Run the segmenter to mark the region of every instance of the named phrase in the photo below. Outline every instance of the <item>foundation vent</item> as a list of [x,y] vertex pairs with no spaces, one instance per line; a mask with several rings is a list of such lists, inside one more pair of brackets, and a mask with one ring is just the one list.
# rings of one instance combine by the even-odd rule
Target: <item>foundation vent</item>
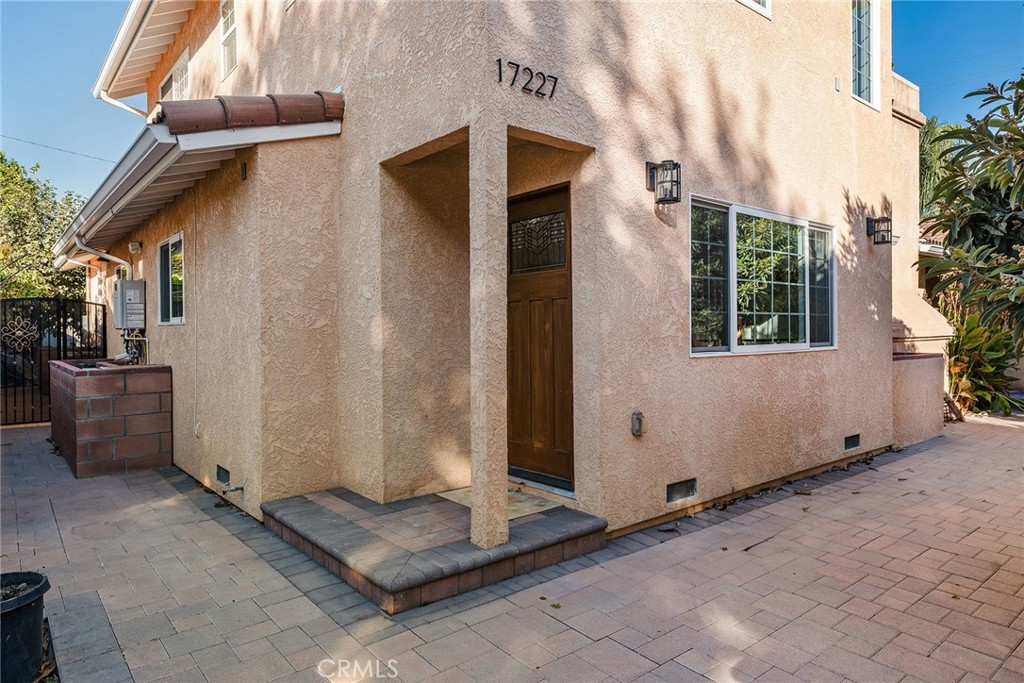
[[846,436],[844,440],[844,449],[847,451],[855,449],[860,447],[861,441],[860,434],[849,435],[851,436]]
[[667,495],[666,497],[667,503],[674,503],[696,495],[697,486],[697,482],[695,478],[688,479],[667,485]]
[[219,484],[228,485],[230,482],[230,471],[223,467],[217,464],[216,469],[216,478]]

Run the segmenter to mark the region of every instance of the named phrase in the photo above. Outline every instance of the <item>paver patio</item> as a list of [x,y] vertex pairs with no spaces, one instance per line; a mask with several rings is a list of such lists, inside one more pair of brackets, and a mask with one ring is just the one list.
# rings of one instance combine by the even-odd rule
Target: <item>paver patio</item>
[[44,569],[53,585],[45,600],[63,681],[322,681],[317,666],[337,680],[358,680],[363,674],[398,675],[403,681],[735,681],[876,682],[1024,680],[1024,418],[979,420],[947,428],[944,438],[798,483],[762,497],[611,541],[603,551],[389,618],[339,580],[237,510],[223,506],[177,469],[76,481],[46,441],[47,428],[7,429],[2,433],[2,569]]

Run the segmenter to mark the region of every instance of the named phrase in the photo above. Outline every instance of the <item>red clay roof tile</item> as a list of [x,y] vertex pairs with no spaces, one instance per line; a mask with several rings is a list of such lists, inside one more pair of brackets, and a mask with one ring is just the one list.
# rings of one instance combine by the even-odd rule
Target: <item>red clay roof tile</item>
[[246,127],[316,123],[332,120],[344,120],[345,101],[340,93],[317,91],[313,94],[277,94],[262,96],[219,96],[212,99],[196,100],[160,101],[149,118],[149,123],[164,123],[173,135]]

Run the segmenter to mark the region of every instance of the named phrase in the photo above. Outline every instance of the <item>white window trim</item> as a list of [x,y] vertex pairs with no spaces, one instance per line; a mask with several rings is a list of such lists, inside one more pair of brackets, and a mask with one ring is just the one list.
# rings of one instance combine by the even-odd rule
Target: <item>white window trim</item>
[[[695,352],[692,343],[693,310],[691,301],[688,312],[689,327],[688,340],[690,358],[713,358],[827,351],[838,349],[838,298],[837,294],[838,286],[836,262],[836,232],[833,226],[785,215],[716,198],[690,193],[690,237],[692,241],[692,209],[695,203],[727,210],[729,215],[728,237],[729,245],[728,301],[729,305],[728,331],[729,351],[717,351]],[[809,282],[809,257],[808,230],[812,228],[829,231],[831,236],[830,270],[831,274],[831,306],[832,344],[811,346],[810,339],[810,306],[808,300],[805,307],[805,328],[807,332],[807,341],[802,344],[786,344],[741,346],[736,343],[735,333],[738,317],[736,302],[737,291],[736,226],[735,216],[736,212],[804,226],[805,284]],[[688,275],[693,272],[690,265]],[[692,255],[687,258],[688,265]]]
[[851,95],[853,99],[877,111],[881,112],[881,90],[880,73],[881,69],[880,40],[880,0],[869,0],[869,15],[871,35],[870,39],[871,61],[870,67],[871,87],[871,101],[866,100],[855,94],[855,84],[851,77]]
[[[838,278],[837,239],[835,226],[809,221],[809,230],[815,230],[828,232],[830,245],[829,260],[830,284],[830,306],[831,344],[822,344],[811,346],[811,350],[826,350],[838,348]],[[808,329],[808,341],[811,333]],[[808,312],[810,307],[808,301]]]
[[[238,55],[238,40],[237,35],[238,13],[238,5],[235,1],[233,10],[234,14],[234,19],[231,27],[225,34],[223,23],[223,6],[227,0],[221,0],[219,6],[218,23],[220,34],[220,60],[221,80],[226,79],[237,67],[239,62]],[[230,35],[235,35],[235,63],[230,70],[225,71],[224,48],[225,42]]]
[[179,232],[158,243],[156,252],[157,268],[157,296],[158,300],[157,311],[157,319],[158,325],[185,325],[185,316],[175,317],[171,317],[166,321],[162,320],[163,297],[162,290],[162,280],[166,274],[162,270],[162,261],[160,255],[162,247],[176,241],[181,241],[183,262],[182,273],[182,284],[183,304],[182,309],[184,314],[184,296],[186,289],[186,278],[184,264],[184,245],[183,232]]
[[[186,90],[181,99],[189,99],[189,90],[191,86],[189,75],[189,52],[187,48],[175,63],[170,71],[160,84],[158,90],[158,95],[162,100],[162,95],[165,85],[175,77],[183,72],[186,76]],[[177,99],[173,97],[174,87],[172,81],[172,99]]]
[[763,6],[756,0],[736,0],[741,4],[753,10],[767,19],[771,20],[771,12],[772,0],[765,0],[765,4]]

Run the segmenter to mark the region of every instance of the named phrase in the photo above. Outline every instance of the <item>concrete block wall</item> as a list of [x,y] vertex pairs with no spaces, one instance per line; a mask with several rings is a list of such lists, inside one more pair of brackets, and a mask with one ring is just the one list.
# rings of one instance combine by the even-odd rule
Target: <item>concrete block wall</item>
[[172,375],[170,366],[160,365],[138,366],[121,366],[102,361],[95,362],[95,367],[80,367],[81,362],[51,361],[51,429],[53,441],[77,478],[119,473],[172,464],[173,454],[172,429]]

